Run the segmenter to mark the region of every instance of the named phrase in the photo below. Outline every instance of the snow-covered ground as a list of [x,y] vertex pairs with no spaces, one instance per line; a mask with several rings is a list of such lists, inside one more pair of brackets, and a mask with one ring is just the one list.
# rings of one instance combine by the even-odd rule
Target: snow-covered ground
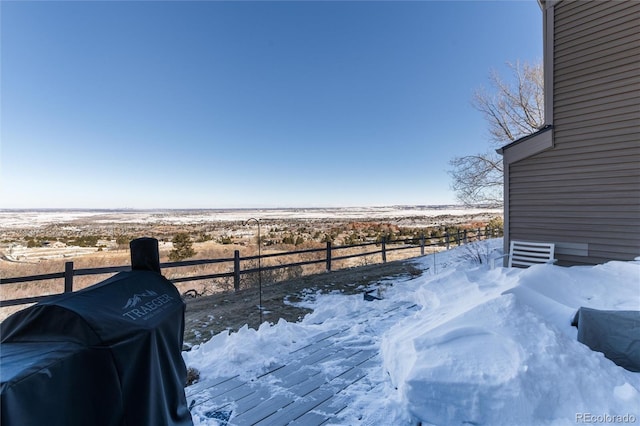
[[[525,269],[489,268],[471,261],[472,254],[493,255],[501,252],[502,240],[489,241],[423,257],[415,262],[427,271],[419,278],[389,282],[383,300],[367,302],[360,296],[310,294],[303,304],[315,310],[298,323],[264,324],[257,330],[245,328],[234,334],[223,333],[183,354],[187,365],[199,369],[202,378],[237,374],[243,377],[256,377],[269,363],[286,360],[288,353],[306,344],[312,336],[322,331],[350,327],[354,311],[373,316],[397,302],[417,303],[418,307],[395,320],[375,325],[375,335],[367,338],[380,350],[379,363],[369,371],[366,385],[347,388],[348,407],[340,413],[338,425],[409,425],[413,424],[458,425],[571,425],[587,423],[640,423],[640,374],[627,371],[577,341],[577,329],[571,326],[571,320],[579,307],[586,306],[599,309],[640,310],[640,262],[610,262],[604,265],[568,267],[541,265]],[[217,421],[193,412],[195,425],[218,425]],[[354,340],[360,339],[367,330],[355,326],[350,328]]]
[[436,217],[444,215],[457,216],[464,216],[485,214],[502,215],[502,209],[482,209],[443,205],[441,206],[391,206],[369,207],[313,208],[253,209],[171,210],[92,210],[88,211],[76,210],[0,210],[0,229],[36,228],[51,224],[63,224],[83,221],[97,224],[106,223],[144,223],[193,224],[213,222],[244,221],[253,217],[263,219],[304,219],[308,220],[325,219],[380,219],[422,217]]

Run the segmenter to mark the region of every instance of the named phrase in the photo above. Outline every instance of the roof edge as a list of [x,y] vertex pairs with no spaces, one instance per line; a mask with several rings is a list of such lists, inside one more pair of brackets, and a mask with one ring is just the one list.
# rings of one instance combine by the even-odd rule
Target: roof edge
[[520,138],[496,150],[497,154],[503,155],[505,150],[509,149],[524,142],[548,131],[553,129],[553,125],[546,125],[534,133],[525,136]]

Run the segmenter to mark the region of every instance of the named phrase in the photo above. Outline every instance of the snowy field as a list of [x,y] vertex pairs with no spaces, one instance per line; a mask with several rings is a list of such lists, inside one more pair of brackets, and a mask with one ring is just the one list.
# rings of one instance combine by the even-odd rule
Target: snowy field
[[[312,336],[324,331],[349,327],[350,339],[366,341],[380,352],[365,380],[352,385],[343,396],[349,402],[334,424],[349,425],[501,425],[571,425],[589,423],[640,423],[640,374],[627,371],[577,341],[577,329],[569,324],[578,308],[584,306],[600,309],[640,310],[640,262],[612,262],[596,266],[565,267],[540,265],[525,269],[490,268],[473,262],[470,254],[495,255],[501,252],[502,240],[488,240],[469,250],[469,246],[427,256],[414,262],[427,271],[419,278],[389,282],[383,300],[364,301],[362,295],[310,294],[302,304],[315,310],[298,323],[263,324],[257,331],[246,327],[233,334],[223,333],[183,354],[187,366],[198,368],[203,382],[208,378],[236,374],[244,378],[257,377],[270,363],[285,362],[290,352],[307,344]],[[352,326],[353,312],[374,316],[397,302],[415,303],[419,307],[396,319],[367,326]],[[217,420],[207,418],[197,407],[192,412],[195,425],[219,425]]]
[[152,224],[157,223],[180,224],[193,224],[215,222],[244,221],[253,217],[263,219],[300,219],[315,220],[338,219],[382,219],[420,217],[435,217],[445,215],[460,216],[486,214],[502,215],[502,209],[475,209],[458,206],[388,206],[382,207],[307,208],[261,209],[182,210],[146,210],[142,211],[130,210],[92,210],[88,211],[76,210],[0,210],[0,229],[35,228],[51,224],[61,224],[78,222],[103,223],[137,223]]

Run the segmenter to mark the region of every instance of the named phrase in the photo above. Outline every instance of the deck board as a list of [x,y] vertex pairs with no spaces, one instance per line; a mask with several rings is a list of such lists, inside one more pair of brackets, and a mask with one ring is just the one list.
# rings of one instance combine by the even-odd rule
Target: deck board
[[195,383],[195,384],[187,388],[186,388],[185,392],[187,399],[191,396],[208,389],[216,386],[220,384],[238,377],[239,376],[222,376],[218,377]]
[[239,414],[233,418],[233,424],[238,426],[253,425],[275,413],[282,408],[290,404],[295,400],[293,396],[281,395],[274,395],[265,400],[260,404],[251,408],[248,410]]
[[289,405],[259,422],[255,425],[264,426],[273,426],[286,425],[298,418],[302,416],[333,396],[333,392],[326,390],[318,390],[317,392],[295,400]]
[[222,382],[212,386],[202,389],[196,393],[187,395],[187,400],[190,401],[194,400],[200,402],[209,400],[221,395],[224,395],[239,387],[244,385],[245,383],[236,377],[232,377]]
[[417,306],[407,303],[397,303],[372,317],[369,313],[353,314],[353,325],[365,325],[366,333],[354,339],[347,328],[324,331],[310,339],[310,343],[293,351],[284,359],[273,364],[260,374],[252,378],[228,377],[211,378],[186,389],[187,399],[207,417],[216,419],[223,418],[223,424],[230,426],[258,425],[263,426],[293,425],[318,426],[333,420],[348,406],[348,387],[365,378],[370,368],[380,365],[379,351],[371,334],[377,331],[381,322],[405,316]]

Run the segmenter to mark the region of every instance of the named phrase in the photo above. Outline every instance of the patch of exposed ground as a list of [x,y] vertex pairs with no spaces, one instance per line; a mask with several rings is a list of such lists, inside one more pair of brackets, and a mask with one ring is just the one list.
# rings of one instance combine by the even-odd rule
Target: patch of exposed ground
[[[311,310],[291,305],[300,301],[307,294],[338,292],[349,294],[363,293],[388,286],[390,280],[406,277],[407,279],[421,275],[423,271],[415,266],[413,260],[400,260],[387,263],[363,266],[306,276],[262,287],[263,320],[274,324],[281,318],[292,323],[301,320]],[[207,341],[214,335],[225,330],[236,331],[247,323],[252,328],[259,327],[259,288],[249,288],[236,293],[231,292],[202,297],[186,299],[185,330],[185,343],[186,347]]]

